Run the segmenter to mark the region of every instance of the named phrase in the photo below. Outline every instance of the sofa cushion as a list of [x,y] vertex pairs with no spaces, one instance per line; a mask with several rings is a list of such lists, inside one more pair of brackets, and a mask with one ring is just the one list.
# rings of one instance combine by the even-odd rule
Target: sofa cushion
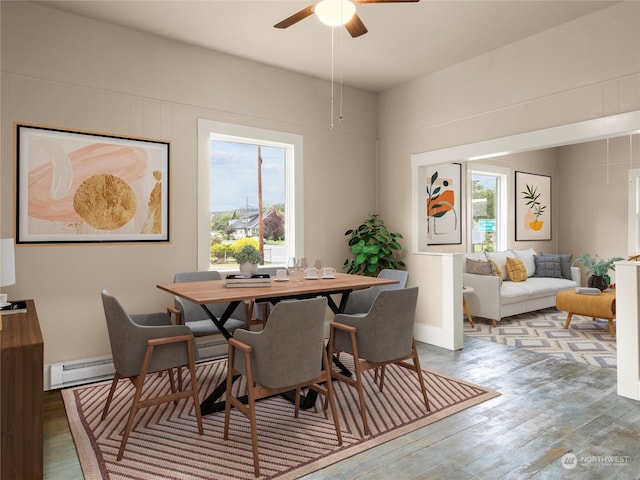
[[502,271],[498,265],[493,260],[489,260],[489,263],[491,263],[495,269],[495,275],[499,277],[500,279],[500,284],[502,284],[503,280],[503,275]]
[[516,303],[525,302],[529,298],[530,292],[526,288],[522,288],[529,282],[504,282],[500,289],[500,305],[507,305]]
[[557,255],[535,255],[534,259],[536,266],[535,277],[540,277],[563,278],[561,268],[560,257]]
[[537,253],[531,248],[524,250],[512,250],[516,257],[521,260],[525,264],[528,277],[534,276],[535,272],[535,264],[534,257]]
[[486,260],[475,260],[468,258],[466,260],[466,273],[484,275],[496,275],[497,273],[496,269],[493,263]]
[[527,280],[527,270],[525,265],[523,261],[517,258],[506,257],[506,265],[507,275],[510,280],[516,282],[522,282]]
[[[487,259],[483,251],[481,252],[465,253],[465,260],[468,259],[479,261],[486,261]],[[466,274],[467,273],[466,266],[466,260],[463,265],[463,270]]]
[[516,258],[515,254],[511,251],[505,251],[501,252],[485,252],[486,258],[489,260],[493,260],[501,271],[503,280],[507,279],[506,265],[506,261],[507,257]]
[[560,262],[561,274],[564,279],[572,280],[571,269],[572,254],[546,254],[541,252],[540,255],[543,256],[557,256],[560,258]]
[[556,291],[573,288],[578,285],[574,282],[561,278],[551,278],[529,277],[526,281],[520,282],[505,282],[500,290],[500,299],[501,305],[512,305],[517,303],[524,302],[547,297],[555,297]]

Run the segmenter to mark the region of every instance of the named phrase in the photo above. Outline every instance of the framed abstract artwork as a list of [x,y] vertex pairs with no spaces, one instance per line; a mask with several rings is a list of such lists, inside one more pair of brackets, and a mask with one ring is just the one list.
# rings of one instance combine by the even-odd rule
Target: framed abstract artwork
[[170,236],[170,142],[23,124],[16,124],[16,242],[20,244],[51,243],[169,242]]
[[461,164],[457,163],[424,166],[423,192],[424,224],[426,245],[462,244],[461,225]]
[[515,171],[515,241],[551,240],[551,211],[552,207],[551,200],[551,177],[548,176]]

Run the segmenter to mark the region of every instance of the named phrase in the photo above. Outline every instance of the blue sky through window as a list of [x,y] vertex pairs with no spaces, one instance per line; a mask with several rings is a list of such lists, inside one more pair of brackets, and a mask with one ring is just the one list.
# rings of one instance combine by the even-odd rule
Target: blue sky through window
[[[230,211],[234,210],[257,209],[258,205],[258,146],[234,142],[211,140],[210,158],[211,166],[211,198],[210,207],[212,212]],[[261,146],[262,166],[262,186],[263,206],[285,203],[285,148]]]

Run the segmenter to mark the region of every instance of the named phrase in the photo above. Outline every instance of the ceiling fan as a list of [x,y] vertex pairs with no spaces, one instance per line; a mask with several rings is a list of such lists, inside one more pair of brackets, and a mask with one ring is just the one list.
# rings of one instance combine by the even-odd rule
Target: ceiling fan
[[338,26],[343,25],[352,37],[357,37],[367,33],[367,29],[357,13],[354,3],[396,3],[417,2],[420,0],[324,0],[318,3],[310,5],[278,23],[273,27],[283,29],[289,27],[315,13],[322,22],[330,26]]

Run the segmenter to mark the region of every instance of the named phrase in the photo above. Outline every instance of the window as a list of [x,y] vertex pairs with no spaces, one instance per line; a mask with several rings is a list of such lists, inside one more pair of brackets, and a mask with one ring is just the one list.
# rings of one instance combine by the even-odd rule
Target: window
[[[202,270],[231,268],[235,269],[236,265],[212,265],[211,254],[212,241],[228,243],[247,237],[264,239],[264,263],[285,265],[286,258],[302,254],[302,144],[302,136],[199,119],[198,211],[198,268]],[[270,241],[276,224],[284,220],[283,242]]]
[[507,210],[506,193],[508,173],[507,169],[496,167],[474,164],[469,165],[468,175],[469,181],[469,195],[470,203],[468,207],[470,224],[468,230],[471,234],[470,243],[472,252],[485,251],[499,251],[505,249],[507,236],[506,228],[507,222]]

